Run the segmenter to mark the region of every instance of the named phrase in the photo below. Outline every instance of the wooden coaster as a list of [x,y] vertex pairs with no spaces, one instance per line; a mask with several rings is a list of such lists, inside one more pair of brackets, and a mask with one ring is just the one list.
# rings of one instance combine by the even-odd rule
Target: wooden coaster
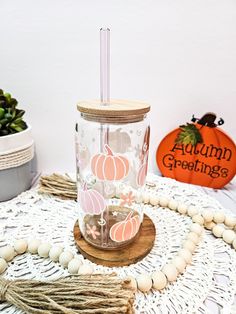
[[78,222],[75,223],[74,230],[74,236],[76,244],[80,252],[84,257],[97,264],[113,267],[125,266],[136,263],[144,258],[151,250],[154,244],[156,234],[156,230],[154,224],[150,218],[145,214],[139,235],[132,243],[125,247],[120,249],[114,250],[104,250],[96,248],[86,242],[82,236],[79,227]]

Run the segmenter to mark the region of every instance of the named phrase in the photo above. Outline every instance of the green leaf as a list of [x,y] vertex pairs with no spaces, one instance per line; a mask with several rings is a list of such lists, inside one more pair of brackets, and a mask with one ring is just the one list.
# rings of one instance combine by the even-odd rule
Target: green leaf
[[11,107],[14,108],[16,107],[18,103],[16,99],[15,98],[11,98],[10,102],[9,102]]
[[9,103],[11,99],[11,94],[9,93],[4,93],[4,95],[6,98]]
[[0,130],[0,136],[4,136],[9,134],[8,130],[4,129],[5,130]]
[[198,143],[202,143],[202,137],[197,127],[193,124],[187,123],[187,125],[181,125],[180,128],[180,132],[179,132],[175,141],[175,143],[179,144],[183,144],[186,145],[190,144],[194,146]]
[[13,134],[17,132],[21,132],[27,128],[27,124],[22,120],[23,115],[25,114],[25,110],[16,109],[18,103],[16,99],[11,97],[11,94],[7,93],[3,93],[5,92],[1,89],[0,90],[0,136],[4,136],[9,134]]
[[8,120],[4,118],[0,120],[0,122],[2,125],[6,125],[8,122]]
[[20,126],[13,123],[11,123],[10,126],[10,128],[18,132],[24,131],[22,130],[24,129]]
[[5,114],[5,110],[2,108],[0,108],[0,119],[2,119],[3,118]]
[[12,120],[12,115],[10,113],[6,113],[5,115],[5,119],[9,120],[8,121]]
[[16,118],[18,118],[22,117],[25,113],[25,111],[23,110],[16,109]]

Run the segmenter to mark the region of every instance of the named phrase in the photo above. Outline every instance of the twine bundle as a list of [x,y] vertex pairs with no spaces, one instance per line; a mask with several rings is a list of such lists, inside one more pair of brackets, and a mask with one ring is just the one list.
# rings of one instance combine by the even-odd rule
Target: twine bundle
[[31,280],[19,280],[11,281],[0,278],[0,301],[6,301],[11,304],[28,313],[35,314],[58,314],[62,313],[69,314],[86,314],[125,313],[129,314],[134,313],[133,308],[133,303],[134,293],[129,287],[129,280],[120,280],[115,274],[93,275],[83,275],[71,276],[54,281],[48,282],[43,282]]
[[69,199],[76,200],[77,196],[77,193],[76,182],[71,179],[67,174],[65,175],[61,175],[54,173],[54,174],[47,176],[41,176],[40,181],[39,193],[49,194],[60,197],[64,199]]

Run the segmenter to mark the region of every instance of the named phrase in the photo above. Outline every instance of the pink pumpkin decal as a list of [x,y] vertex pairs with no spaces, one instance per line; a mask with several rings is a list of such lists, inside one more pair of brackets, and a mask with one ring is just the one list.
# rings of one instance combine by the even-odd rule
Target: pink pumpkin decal
[[88,190],[86,185],[85,183],[83,187],[79,192],[79,200],[82,210],[86,213],[93,215],[98,215],[102,213],[106,207],[106,203],[104,197],[97,191],[93,189]]
[[120,242],[127,241],[134,237],[137,233],[139,229],[140,225],[140,220],[139,215],[135,215],[134,217],[131,217],[133,213],[134,212],[130,212],[127,216],[125,220],[117,223],[112,226],[110,230],[110,238],[115,242]]
[[137,178],[136,177],[137,185],[139,186],[143,186],[145,183],[147,172],[147,166],[148,166],[147,162],[144,162],[140,167],[138,171]]
[[91,163],[91,169],[93,173],[98,179],[103,180],[113,181],[120,180],[127,176],[129,171],[129,162],[127,158],[119,154],[113,154],[113,153],[110,147],[107,144],[104,146],[106,153],[101,153],[97,154],[92,158]]

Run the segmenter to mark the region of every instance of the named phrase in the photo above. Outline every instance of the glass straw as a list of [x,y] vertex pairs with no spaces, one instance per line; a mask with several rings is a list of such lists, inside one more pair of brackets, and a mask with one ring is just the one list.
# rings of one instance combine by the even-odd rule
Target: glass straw
[[110,101],[110,29],[108,28],[101,28],[100,31],[100,93],[101,105],[108,105]]
[[[105,106],[109,105],[110,99],[110,28],[101,28],[100,31],[100,99],[101,105]],[[109,226],[109,206],[107,206],[105,210],[101,215],[101,223],[106,222],[106,225],[101,225],[101,246],[107,247],[109,239],[109,234],[108,230]],[[109,140],[109,126],[105,124],[101,123],[100,142],[100,149],[103,153],[105,143],[108,144]],[[106,183],[102,182],[102,190],[104,196],[105,194],[105,184]]]

